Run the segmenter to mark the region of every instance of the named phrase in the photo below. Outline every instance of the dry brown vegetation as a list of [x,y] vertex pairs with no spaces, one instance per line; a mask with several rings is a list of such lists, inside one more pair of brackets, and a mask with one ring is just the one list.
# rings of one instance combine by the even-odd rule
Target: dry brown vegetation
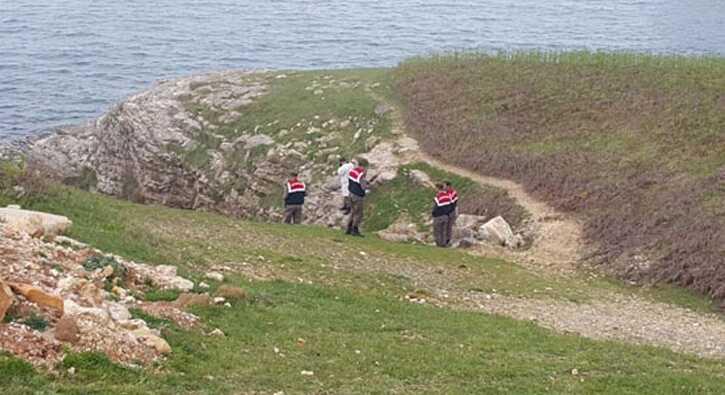
[[585,234],[596,250],[590,258],[625,278],[643,281],[663,281],[685,286],[725,302],[725,59],[660,57],[620,54],[575,53],[571,54],[521,54],[496,56],[458,55],[411,60],[400,65],[396,71],[396,85],[406,109],[406,124],[418,137],[424,150],[443,160],[488,175],[511,178],[524,184],[531,193],[585,220]]

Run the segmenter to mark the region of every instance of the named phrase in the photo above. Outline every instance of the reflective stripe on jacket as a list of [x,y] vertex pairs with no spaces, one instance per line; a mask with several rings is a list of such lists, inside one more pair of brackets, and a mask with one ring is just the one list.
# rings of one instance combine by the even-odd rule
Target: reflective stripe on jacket
[[350,193],[360,197],[364,197],[366,193],[365,192],[364,178],[365,174],[365,169],[359,166],[351,170],[348,175],[349,183],[348,188]]
[[432,213],[433,217],[437,217],[450,214],[455,208],[451,200],[451,197],[447,191],[439,191],[436,195],[434,199],[434,205]]
[[449,193],[451,203],[453,204],[454,208],[457,207],[458,198],[459,198],[457,191],[454,189],[449,187],[447,190],[448,195]]
[[297,179],[292,179],[287,182],[287,194],[285,200],[285,205],[299,205],[304,204],[304,201],[306,193],[306,188],[305,184]]

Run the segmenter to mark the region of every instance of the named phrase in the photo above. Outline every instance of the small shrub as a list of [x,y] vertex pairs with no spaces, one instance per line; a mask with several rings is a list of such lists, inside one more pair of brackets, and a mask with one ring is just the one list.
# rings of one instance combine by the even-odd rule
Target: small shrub
[[113,274],[107,280],[118,278],[122,283],[126,280],[128,273],[127,268],[121,264],[114,258],[110,256],[100,255],[95,255],[86,259],[86,260],[83,264],[84,269],[88,271],[94,271],[98,269],[102,269],[110,265],[113,269]]
[[145,293],[144,299],[151,302],[158,301],[175,301],[178,297],[180,293],[178,290],[152,290]]
[[20,322],[30,327],[35,330],[42,332],[46,330],[48,326],[48,321],[42,316],[34,312],[28,317]]
[[238,300],[245,300],[249,297],[247,291],[239,287],[232,286],[228,285],[222,285],[216,290],[215,296],[219,296],[231,301]]

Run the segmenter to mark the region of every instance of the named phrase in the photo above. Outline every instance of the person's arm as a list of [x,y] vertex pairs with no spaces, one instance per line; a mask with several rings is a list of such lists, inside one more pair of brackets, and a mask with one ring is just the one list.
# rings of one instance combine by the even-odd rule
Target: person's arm
[[364,173],[360,180],[360,184],[363,189],[363,190],[368,191],[369,189],[369,184],[367,180],[367,175],[365,174]]
[[283,187],[283,201],[286,201],[288,196],[288,189],[286,183]]

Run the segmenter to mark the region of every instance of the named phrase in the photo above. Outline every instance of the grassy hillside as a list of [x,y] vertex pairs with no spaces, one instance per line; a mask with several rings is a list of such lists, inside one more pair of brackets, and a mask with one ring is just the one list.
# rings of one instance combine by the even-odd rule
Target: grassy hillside
[[[112,365],[105,357],[94,354],[75,354],[66,358],[57,376],[33,370],[30,366],[10,356],[0,354],[0,373],[6,393],[144,394],[211,393],[449,393],[717,393],[725,384],[723,362],[682,355],[658,348],[589,340],[573,335],[556,334],[530,323],[493,315],[444,309],[403,301],[403,296],[412,292],[426,294],[417,284],[416,270],[428,273],[463,273],[464,287],[518,296],[585,301],[592,290],[610,285],[573,279],[555,279],[538,276],[509,263],[431,247],[386,243],[374,238],[356,239],[319,227],[294,227],[238,221],[214,214],[140,205],[66,188],[48,187],[20,200],[0,193],[0,204],[19,203],[27,207],[69,216],[74,222],[71,236],[104,250],[151,263],[179,265],[185,275],[198,280],[210,266],[225,265],[235,269],[224,281],[246,288],[252,297],[230,308],[212,307],[194,309],[209,328],[221,328],[227,337],[206,337],[201,330],[185,331],[164,320],[153,321],[174,348],[169,360],[143,371]],[[408,268],[405,275],[384,271],[397,266]],[[74,376],[66,372],[69,367],[77,369]]]
[[626,278],[672,282],[725,301],[725,60],[720,58],[690,58],[588,53],[553,54],[527,53],[497,56],[457,55],[414,59],[403,63],[395,72],[397,88],[407,110],[406,124],[418,137],[423,148],[436,157],[484,174],[516,179],[536,195],[586,220],[586,236],[597,248],[592,257]]

